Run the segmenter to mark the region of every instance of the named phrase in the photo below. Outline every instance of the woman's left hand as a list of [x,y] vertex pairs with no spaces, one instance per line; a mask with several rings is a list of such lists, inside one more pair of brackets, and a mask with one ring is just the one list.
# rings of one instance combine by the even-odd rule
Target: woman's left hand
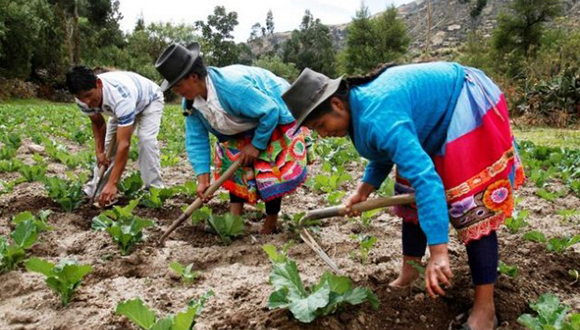
[[254,164],[255,159],[259,156],[260,152],[261,151],[251,144],[249,144],[242,148],[240,156],[242,160],[242,164],[245,166],[249,166]]
[[440,295],[445,295],[445,291],[440,287],[440,283],[450,288],[451,284],[450,280],[453,276],[450,266],[447,244],[430,245],[431,256],[425,271],[425,286],[430,296],[434,298]]

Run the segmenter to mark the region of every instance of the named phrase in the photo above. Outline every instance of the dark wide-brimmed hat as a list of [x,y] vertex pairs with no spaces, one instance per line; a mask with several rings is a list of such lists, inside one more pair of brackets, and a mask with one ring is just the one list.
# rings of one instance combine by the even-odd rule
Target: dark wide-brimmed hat
[[199,43],[195,42],[185,47],[178,44],[173,44],[166,48],[156,61],[155,66],[156,69],[165,79],[161,85],[161,90],[164,92],[169,89],[186,76],[186,75],[191,69],[199,55],[200,51],[200,47]]
[[340,85],[342,77],[331,79],[323,74],[319,73],[308,68],[305,68],[300,75],[287,91],[281,96],[296,120],[296,127],[300,127],[311,112],[318,106],[336,92]]

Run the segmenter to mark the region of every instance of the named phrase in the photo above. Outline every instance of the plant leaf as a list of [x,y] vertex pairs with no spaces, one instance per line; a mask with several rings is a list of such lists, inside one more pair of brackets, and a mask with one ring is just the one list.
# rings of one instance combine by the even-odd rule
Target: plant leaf
[[28,260],[25,264],[25,266],[28,271],[41,273],[42,274],[48,277],[53,276],[54,276],[53,271],[55,265],[47,261],[43,260],[39,258],[33,257]]
[[154,325],[156,316],[154,312],[149,309],[139,298],[125,301],[118,304],[116,308],[116,314],[123,315],[128,318],[136,324],[145,329],[150,329]]

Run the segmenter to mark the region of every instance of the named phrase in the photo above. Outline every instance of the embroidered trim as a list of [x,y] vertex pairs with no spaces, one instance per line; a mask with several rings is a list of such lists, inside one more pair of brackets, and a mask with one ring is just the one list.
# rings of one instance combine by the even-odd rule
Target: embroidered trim
[[489,235],[492,231],[496,231],[501,225],[505,221],[506,215],[503,213],[499,213],[495,215],[484,220],[474,224],[468,227],[457,230],[458,235],[460,240],[467,245],[470,241],[478,240],[482,237]]
[[506,169],[509,162],[514,159],[515,152],[513,146],[505,152],[496,162],[471,178],[457,186],[446,190],[446,194],[447,200],[454,200],[459,197],[470,192],[475,189],[488,183],[492,178]]

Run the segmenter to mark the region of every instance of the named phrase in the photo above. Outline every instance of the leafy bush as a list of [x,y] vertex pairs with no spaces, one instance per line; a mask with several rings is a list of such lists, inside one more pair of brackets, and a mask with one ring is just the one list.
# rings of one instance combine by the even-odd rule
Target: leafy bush
[[210,215],[207,221],[209,225],[220,237],[225,245],[229,245],[233,237],[241,236],[244,232],[244,221],[242,217],[234,215],[230,213],[227,213],[223,215]]
[[568,315],[569,306],[561,305],[559,299],[551,293],[547,293],[540,296],[539,300],[535,303],[530,303],[530,307],[538,314],[535,316],[528,314],[524,314],[519,317],[517,321],[528,329],[533,330],[575,330],[580,328],[580,314],[574,314]]
[[334,313],[341,307],[346,304],[356,305],[368,301],[373,309],[378,309],[379,303],[378,298],[370,289],[359,287],[353,289],[350,278],[343,276],[336,276],[328,272],[324,273],[317,284],[311,287],[305,287],[300,277],[295,261],[289,259],[285,254],[277,252],[275,247],[271,245],[266,245],[263,250],[269,255],[273,268],[269,278],[270,283],[276,290],[270,294],[267,305],[271,309],[288,309],[298,321],[305,323],[310,323],[316,318]]
[[154,226],[153,221],[141,218],[132,214],[133,209],[138,205],[140,199],[137,199],[130,202],[130,204],[124,207],[115,206],[112,210],[105,211],[92,220],[92,230],[102,230],[108,232],[121,250],[122,255],[127,255],[131,253],[131,248],[144,239],[143,230],[145,228]]
[[125,196],[132,198],[136,197],[139,191],[143,187],[143,182],[139,172],[135,171],[128,176],[122,180],[118,186],[120,192]]
[[67,180],[56,177],[52,177],[45,180],[45,187],[48,193],[49,197],[53,199],[61,208],[67,212],[71,212],[76,209],[82,204],[84,196],[82,188],[84,180]]
[[170,188],[159,188],[151,187],[148,192],[142,195],[140,204],[146,207],[151,208],[155,208],[159,209],[163,207],[165,201],[170,198],[174,196],[174,189]]
[[46,166],[44,165],[22,165],[18,170],[18,171],[23,177],[28,182],[40,181],[44,181],[45,177],[46,170]]
[[38,217],[36,217],[29,211],[25,211],[20,213],[16,215],[12,218],[12,223],[17,225],[23,222],[28,221],[32,222],[36,228],[37,232],[39,233],[43,231],[50,231],[54,229],[53,227],[49,225],[47,221],[50,214],[53,212],[49,210],[44,210],[39,213]]
[[162,319],[158,319],[154,312],[147,307],[140,298],[125,301],[118,304],[116,308],[116,314],[125,316],[141,328],[145,330],[190,330],[194,327],[196,318],[198,317],[208,297],[213,295],[213,291],[209,291],[197,301],[192,300],[185,311],[178,313],[174,316],[172,315]]
[[60,295],[62,304],[64,306],[68,305],[72,296],[82,281],[83,277],[92,271],[92,267],[89,265],[80,265],[72,260],[63,259],[56,265],[47,261],[37,258],[30,258],[25,265],[28,271],[41,273],[47,277],[45,281],[50,288]]
[[199,273],[194,271],[192,271],[193,263],[189,264],[190,265],[185,266],[178,262],[172,262],[169,267],[179,275],[180,275],[185,285],[190,285],[198,276],[199,278]]
[[13,159],[9,160],[0,160],[0,173],[9,172],[15,172],[19,170],[19,169],[23,164],[20,160],[16,159]]
[[25,251],[31,248],[37,241],[39,231],[34,222],[27,220],[19,223],[11,234],[14,244],[8,244],[6,237],[0,235],[0,272],[6,272],[15,269],[19,263],[23,261],[26,255]]

